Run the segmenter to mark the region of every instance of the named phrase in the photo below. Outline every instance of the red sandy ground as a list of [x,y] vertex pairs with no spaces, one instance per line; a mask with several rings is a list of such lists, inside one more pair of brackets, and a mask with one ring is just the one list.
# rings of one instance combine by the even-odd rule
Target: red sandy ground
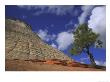
[[43,60],[20,60],[14,59],[16,60],[6,60],[5,65],[5,70],[8,71],[105,71],[105,69],[100,69],[94,68],[89,65],[83,64],[81,64],[77,62],[71,62],[64,60],[63,61],[55,59],[51,60],[41,61]]

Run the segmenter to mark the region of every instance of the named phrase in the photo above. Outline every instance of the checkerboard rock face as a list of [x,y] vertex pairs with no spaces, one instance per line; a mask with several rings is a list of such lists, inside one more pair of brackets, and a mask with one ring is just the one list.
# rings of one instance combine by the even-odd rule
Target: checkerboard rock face
[[72,61],[72,59],[57,49],[54,48],[43,42],[40,38],[36,33],[32,32],[31,27],[27,24],[23,22],[18,20],[6,19],[5,24],[5,53],[6,59],[15,59],[26,60],[35,59],[44,60],[53,59],[68,60]]

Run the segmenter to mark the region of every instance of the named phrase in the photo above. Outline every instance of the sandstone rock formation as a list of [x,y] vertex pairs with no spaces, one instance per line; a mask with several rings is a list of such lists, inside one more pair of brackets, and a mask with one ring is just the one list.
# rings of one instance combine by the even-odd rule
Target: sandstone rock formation
[[26,60],[35,59],[44,60],[53,59],[68,60],[72,61],[72,59],[60,51],[50,46],[41,40],[39,36],[33,32],[32,31],[30,26],[22,21],[18,20],[6,19],[5,24],[5,31],[6,29],[5,36],[5,53],[6,59],[13,59]]

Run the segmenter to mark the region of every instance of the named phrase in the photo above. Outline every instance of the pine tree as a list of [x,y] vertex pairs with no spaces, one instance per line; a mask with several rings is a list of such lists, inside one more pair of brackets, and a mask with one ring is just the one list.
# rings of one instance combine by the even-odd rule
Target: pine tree
[[97,34],[94,32],[93,32],[91,28],[89,28],[87,24],[81,24],[83,25],[79,25],[75,31],[73,33],[74,37],[73,46],[71,50],[71,54],[75,55],[79,55],[83,52],[85,52],[89,58],[92,65],[92,66],[96,66],[96,65],[93,55],[90,51],[90,48],[92,45],[93,47],[96,42],[97,42],[97,43],[97,44],[102,45],[98,43],[102,41],[98,40],[98,42],[97,39],[99,36],[99,34]]

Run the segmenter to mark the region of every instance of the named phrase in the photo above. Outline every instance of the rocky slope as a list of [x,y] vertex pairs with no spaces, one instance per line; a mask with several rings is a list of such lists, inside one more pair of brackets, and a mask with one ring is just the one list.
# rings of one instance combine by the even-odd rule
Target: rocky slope
[[31,27],[27,24],[22,21],[18,20],[6,19],[5,26],[6,31],[5,34],[5,38],[6,42],[5,43],[6,47],[5,45],[6,55],[6,59],[15,59],[26,60],[35,59],[44,60],[53,59],[68,60],[72,61],[73,60],[66,55],[60,51],[50,46],[42,41],[39,36],[32,32]]
[[94,67],[94,68],[89,65],[83,64],[76,62],[72,59],[57,49],[54,48],[50,46],[41,40],[39,36],[33,32],[32,33],[31,26],[30,26],[22,21],[18,20],[6,19],[5,24],[5,56],[5,70],[8,71],[104,71],[105,69],[105,67],[99,67],[101,66]]

